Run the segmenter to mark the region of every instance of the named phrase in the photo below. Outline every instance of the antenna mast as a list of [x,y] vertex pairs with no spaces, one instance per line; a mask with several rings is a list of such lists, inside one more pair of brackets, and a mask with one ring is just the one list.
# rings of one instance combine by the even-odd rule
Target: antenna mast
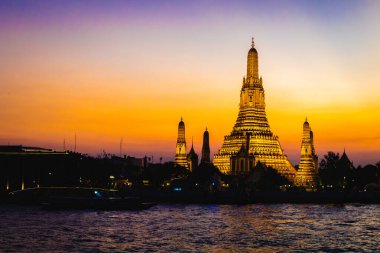
[[120,141],[120,148],[119,146],[120,157],[122,157],[122,148],[123,142],[123,138],[121,138]]

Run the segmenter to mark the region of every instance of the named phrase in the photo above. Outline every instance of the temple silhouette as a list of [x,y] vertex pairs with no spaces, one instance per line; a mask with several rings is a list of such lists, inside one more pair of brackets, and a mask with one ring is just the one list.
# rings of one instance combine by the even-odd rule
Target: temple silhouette
[[[186,156],[186,147],[185,128],[185,124],[182,117],[178,125],[178,136],[176,144],[176,153],[175,157],[174,164],[181,166],[191,171],[197,170],[199,163],[198,165],[199,160],[197,155],[194,149],[193,140],[192,145],[190,151]],[[209,134],[209,133],[207,127],[203,135],[203,142],[202,149],[201,164],[207,163],[211,163],[210,158]]]
[[[306,120],[303,125],[303,135],[301,145],[301,155],[298,170],[289,162],[281,147],[278,136],[274,135],[269,125],[266,113],[265,94],[262,77],[259,76],[258,63],[258,54],[252,38],[252,45],[248,52],[247,61],[247,73],[243,80],[240,95],[239,113],[235,124],[230,134],[225,136],[223,144],[214,158],[212,162],[223,174],[230,175],[248,175],[256,166],[259,163],[274,169],[280,174],[285,177],[296,185],[312,188],[317,186],[320,182],[318,175],[318,158],[315,153],[313,135],[308,121]],[[198,166],[198,155],[194,152],[193,142],[190,152],[186,154],[185,124],[182,118],[178,126],[178,136],[176,146],[176,154],[174,163],[187,169],[193,172]],[[209,141],[209,133],[206,128],[203,137],[203,141],[201,163],[211,163]]]
[[[266,114],[264,86],[258,70],[258,54],[252,41],[252,46],[248,52],[247,67],[247,74],[243,79],[240,95],[240,103],[238,116],[230,134],[224,137],[224,143],[212,160],[210,153],[210,134],[207,127],[203,133],[203,142],[200,156],[195,152],[193,140],[188,154],[185,131],[185,123],[182,117],[178,125],[178,135],[174,162],[160,163],[153,163],[153,156],[139,158],[123,155],[120,151],[120,156],[106,153],[93,157],[73,151],[65,150],[59,151],[36,147],[0,145],[0,196],[12,191],[46,187],[110,187],[127,192],[146,192],[148,197],[154,196],[158,199],[204,201],[206,195],[224,203],[231,201],[240,201],[241,197],[247,201],[282,201],[277,193],[271,196],[263,194],[261,199],[256,193],[260,191],[273,191],[295,192],[299,190],[314,191],[351,191],[356,194],[358,189],[365,191],[378,191],[380,187],[380,164],[355,167],[344,150],[342,157],[332,151],[322,157],[318,169],[318,160],[314,145],[314,134],[307,119],[303,122],[302,140],[300,137],[300,158],[299,165],[294,167],[283,152],[278,137],[271,131]],[[366,199],[354,194],[348,201],[374,201],[370,196]],[[291,193],[285,200],[294,201],[309,201]],[[326,193],[313,199],[317,202],[324,202],[330,195]],[[329,201],[345,201],[345,194],[333,197]]]
[[224,142],[218,153],[214,155],[213,163],[223,174],[248,174],[251,169],[259,162],[275,169],[284,176],[293,181],[296,175],[296,171],[284,153],[281,147],[278,136],[274,135],[269,125],[265,109],[265,93],[263,85],[262,77],[259,77],[258,64],[258,54],[252,38],[252,46],[248,52],[247,63],[247,72],[246,77],[243,77],[242,86],[240,96],[239,113],[235,124],[230,134],[224,137]]

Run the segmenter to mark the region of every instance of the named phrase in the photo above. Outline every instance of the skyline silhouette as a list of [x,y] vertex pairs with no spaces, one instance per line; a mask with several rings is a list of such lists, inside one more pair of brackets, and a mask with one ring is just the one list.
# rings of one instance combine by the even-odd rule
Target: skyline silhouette
[[236,117],[241,79],[245,71],[245,50],[250,37],[254,36],[261,56],[260,71],[264,79],[266,90],[267,115],[273,131],[280,137],[281,145],[292,164],[298,164],[302,133],[302,124],[306,116],[312,121],[316,153],[320,158],[330,150],[343,153],[344,148],[356,165],[375,164],[380,158],[380,104],[378,100],[380,76],[376,68],[380,63],[380,30],[379,3],[367,1],[334,1],[316,2],[272,1],[266,3],[245,1],[233,3],[222,1],[217,5],[212,2],[185,2],[168,4],[164,1],[135,3],[129,2],[114,2],[107,4],[100,2],[55,1],[43,4],[24,1],[1,1],[0,6],[0,55],[0,83],[2,90],[0,97],[0,145],[17,144],[62,150],[64,145],[69,149],[93,155],[103,152],[120,154],[120,140],[123,139],[123,153],[139,157],[146,155],[173,161],[178,121],[182,114],[186,123],[187,144],[193,136],[195,153],[201,154],[203,133],[206,125],[209,129],[211,157],[217,152]]

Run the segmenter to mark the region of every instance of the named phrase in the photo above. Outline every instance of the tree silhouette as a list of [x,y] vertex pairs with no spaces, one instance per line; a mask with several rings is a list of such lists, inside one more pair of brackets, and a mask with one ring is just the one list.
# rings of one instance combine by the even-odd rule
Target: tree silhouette
[[319,165],[319,175],[321,179],[323,185],[330,185],[337,186],[338,184],[338,176],[339,178],[338,172],[338,168],[337,170],[339,160],[340,158],[339,153],[335,153],[331,151],[329,151],[323,158],[320,162]]

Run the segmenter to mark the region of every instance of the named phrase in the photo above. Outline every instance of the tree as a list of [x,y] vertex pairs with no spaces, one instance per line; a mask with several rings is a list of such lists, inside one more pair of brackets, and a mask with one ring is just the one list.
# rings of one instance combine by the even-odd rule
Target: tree
[[339,181],[338,179],[339,177],[337,167],[338,167],[338,163],[340,158],[339,153],[335,153],[331,151],[329,151],[323,158],[320,162],[319,165],[319,175],[321,179],[323,185],[330,185],[337,186]]
[[254,168],[245,180],[247,185],[252,188],[256,190],[278,190],[282,185],[291,184],[291,182],[283,176],[280,174],[273,168],[262,163],[258,162]]
[[368,164],[362,168],[360,167],[361,168],[358,167],[356,175],[357,187],[358,185],[359,189],[363,189],[367,186],[365,185],[372,184],[376,185],[379,183],[380,177],[380,167],[370,164]]
[[335,153],[331,151],[330,151],[325,155],[324,156],[322,160],[321,160],[319,165],[321,170],[328,169],[333,169],[337,167],[337,164],[340,158],[339,153]]

